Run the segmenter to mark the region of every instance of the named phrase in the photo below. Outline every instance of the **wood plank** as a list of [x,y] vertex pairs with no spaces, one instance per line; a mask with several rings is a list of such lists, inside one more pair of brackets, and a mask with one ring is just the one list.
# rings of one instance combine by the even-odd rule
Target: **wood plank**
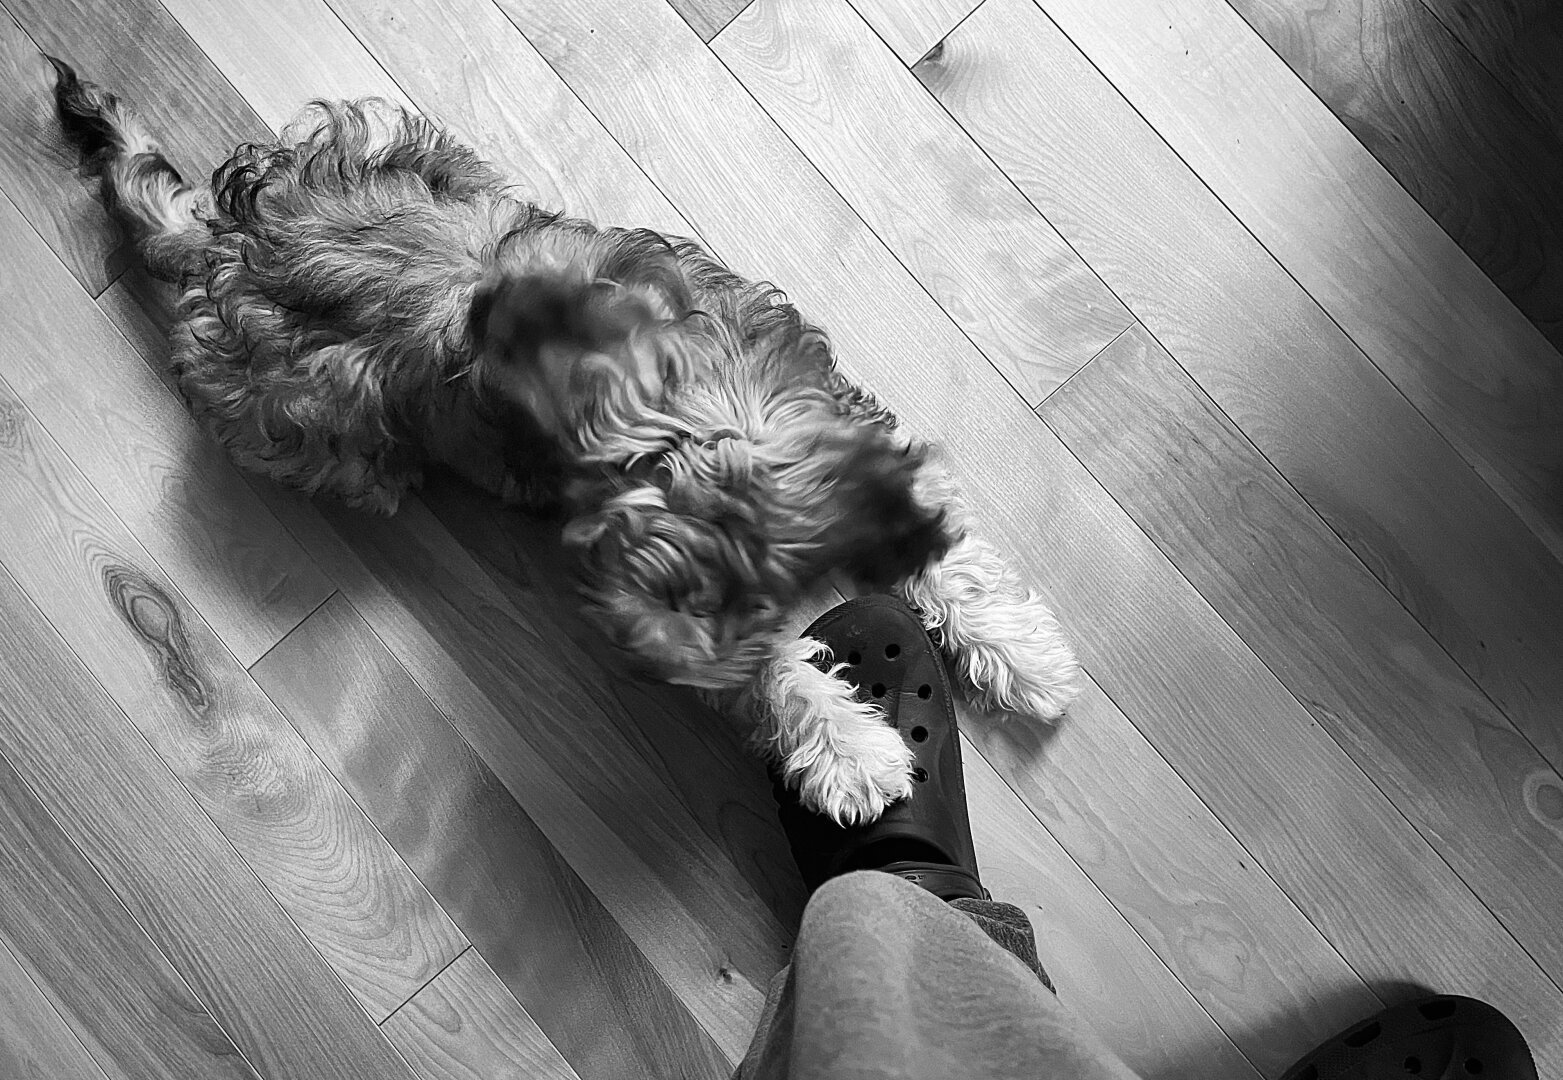
[[[409,1078],[413,1075],[340,981],[73,654],[4,566],[0,568],[0,752],[115,894],[259,1075],[329,1080]],[[176,1075],[213,1076],[211,1068],[175,1071]]]
[[667,0],[702,41],[709,42],[745,8],[751,0]]
[[[535,520],[497,508],[493,500],[466,484],[433,484],[423,497],[428,508],[485,572],[511,609],[549,649],[572,685],[580,686],[590,697],[594,711],[613,729],[606,735],[643,768],[663,778],[686,812],[729,852],[737,870],[783,927],[797,926],[806,898],[780,826],[762,761],[745,746],[748,729],[741,720],[720,716],[686,689],[653,682],[626,670],[622,658],[583,614],[576,588],[576,564],[557,542],[557,523]],[[811,615],[795,628],[800,633]]]
[[[367,96],[383,97],[409,107],[413,104],[397,84],[322,0],[273,0],[259,9],[229,0],[167,0],[163,5],[232,86],[240,88],[245,100],[273,131],[280,131],[307,102],[318,99],[354,99]],[[225,88],[224,98],[233,100],[232,91]]]
[[0,200],[0,315],[8,345],[0,356],[0,372],[101,493],[242,664],[252,663],[331,593],[332,585],[252,495],[215,444],[211,443],[84,293],[8,201]]
[[904,64],[911,66],[933,49],[955,26],[978,6],[981,0],[851,0],[852,5]]
[[1118,339],[1042,408],[1044,419],[1230,625],[1390,798],[1554,978],[1563,978],[1563,941],[1556,935],[1559,897],[1563,888],[1563,780],[1233,426],[1142,327]]
[[1478,0],[1422,0],[1484,68],[1525,106],[1534,118],[1548,126],[1555,136],[1563,136],[1563,67],[1557,60],[1563,53],[1563,10],[1549,0],[1513,0],[1499,5]]
[[1563,147],[1554,131],[1533,117],[1472,57],[1421,0],[1353,0],[1321,6],[1302,0],[1232,0],[1231,7],[1258,33],[1440,225],[1557,347],[1563,347],[1563,217],[1554,194],[1563,184]]
[[[1048,506],[1028,513],[1050,524],[1034,552],[1063,578],[1053,593],[1063,619],[1081,635],[1085,665],[1121,709],[1346,961],[1386,1003],[1399,1002],[1426,986],[1497,1002],[1524,1030],[1539,1060],[1563,1060],[1563,995],[1483,904],[1365,777],[1340,747],[1275,679],[1116,504],[1096,497],[1087,470],[1060,444],[1045,444],[1009,466],[1049,491]],[[1271,1006],[1253,1002],[1247,1023],[1262,1024]],[[1305,1043],[1276,1052],[1294,1058],[1309,1049]],[[1182,845],[1167,856],[1181,862]]]
[[1081,698],[1071,707],[1069,721],[1045,733],[1002,718],[960,710],[961,728],[989,765],[1016,791],[1039,821],[1263,1075],[1275,1078],[1322,1041],[1381,1008],[1382,1003],[1282,890],[1093,680],[1088,680]]
[[384,1024],[382,1028],[424,1080],[577,1080],[577,1075],[476,950],[469,949]]
[[[1376,1000],[1293,904],[1257,869],[1231,874],[1248,856],[1149,746],[1123,757],[1141,764],[1131,783],[1121,783],[1122,769],[1086,769],[1092,788],[1063,846],[1098,856],[1090,871],[1108,878],[1114,903],[1137,910],[1127,916],[1251,1058],[1278,1075],[1301,1053],[1372,1010]],[[790,3],[782,10],[768,0],[758,0],[714,42],[717,54],[870,225],[992,360],[988,338],[963,320],[965,303],[951,303],[940,290],[995,291],[1016,299],[1059,275],[1010,275],[990,257],[982,267],[960,257],[981,222],[965,222],[961,205],[939,206],[939,192],[977,204],[986,185],[941,174],[950,162],[970,156],[991,167],[932,102],[891,89],[911,76],[886,58],[861,21],[840,3]],[[991,720],[982,731],[997,744],[1008,780],[1038,794],[1067,779],[1068,770],[1017,752]],[[1049,741],[1049,759],[1059,738],[1092,739],[1114,724],[1134,735],[1127,719],[1098,693],[1087,714]],[[1181,802],[1214,828],[1191,842],[1181,815],[1178,835],[1145,838],[1146,824]],[[1036,250],[1038,240],[1021,220],[986,236],[988,256]],[[1036,403],[1128,324],[1118,324],[1026,398]],[[1022,199],[1017,209],[1049,235],[1061,256],[1090,273]],[[1087,300],[1052,293],[1048,302],[1066,319]],[[1268,1023],[1257,1025],[1251,1011],[1256,995],[1272,1003]],[[930,173],[915,195],[896,191],[916,172]],[[1199,883],[1190,866],[1208,867],[1222,878]],[[1097,748],[1092,764],[1113,759],[1113,753]],[[896,159],[908,146],[917,148],[913,159]],[[1102,836],[1122,836],[1118,844],[1103,844]],[[1091,283],[1122,311],[1092,275]],[[1193,861],[1185,852],[1204,841]]]
[[948,320],[841,203],[714,58],[701,57],[651,4],[602,2],[561,7],[528,0],[505,3],[508,12],[616,137],[632,141],[647,175],[696,220],[729,263],[779,282],[830,329],[849,370],[881,388],[912,429],[940,439],[988,532],[1059,611],[1096,679],[1356,969],[1377,986],[1414,978],[1498,1000],[1524,1023],[1547,1059],[1563,1061],[1563,1036],[1551,1029],[1563,997],[1491,915],[1217,617],[1037,418],[998,379]]
[[719,57],[840,194],[1029,404],[1039,403],[1133,321],[1122,304],[881,43],[844,0],[756,0],[712,45]]
[[173,285],[153,279],[141,267],[132,267],[94,300],[98,306],[141,357],[153,374],[177,395],[177,388],[170,365],[170,338],[178,292]]
[[2,381],[0,399],[9,426],[0,453],[0,542],[12,573],[134,724],[373,1016],[386,1017],[465,947],[465,940],[367,818],[71,464],[62,449],[40,429]]
[[[639,171],[622,147],[600,137],[600,125],[492,4],[453,0],[408,4],[387,0],[328,0],[331,7],[428,116],[440,116],[484,155],[504,170],[535,202],[608,224],[627,224],[690,236],[694,231],[653,187],[633,182]],[[245,80],[239,87],[248,97],[261,94],[261,88]],[[244,18],[265,16],[246,10]]]
[[[1140,0],[1107,6],[1083,0],[1048,0],[1050,16],[1240,220],[1559,557],[1563,554],[1563,370],[1556,350],[1499,291],[1474,263],[1298,78],[1286,70],[1232,8],[1219,0]],[[1281,46],[1284,54],[1315,45],[1319,62],[1356,63],[1359,33],[1375,53],[1417,48],[1386,24],[1382,10],[1359,27],[1355,16],[1380,9],[1359,3],[1322,7]],[[1470,227],[1512,229],[1516,246],[1541,245],[1541,234],[1521,223],[1495,226],[1493,216],[1503,211],[1481,191],[1503,181],[1502,158],[1477,155],[1485,179],[1425,176],[1452,211],[1471,218]],[[1398,71],[1410,58],[1381,58],[1395,70],[1370,76],[1334,74],[1324,97],[1350,95],[1352,116],[1395,109],[1400,96],[1419,101],[1416,88],[1397,84],[1434,74]],[[1473,118],[1406,135],[1421,147],[1404,151],[1425,156],[1457,151],[1462,139],[1502,137],[1496,118]],[[1113,155],[1149,160],[1143,124],[1133,135],[1115,123]],[[1070,179],[1051,174],[1077,165],[1053,161],[1047,185],[1065,199]],[[1264,9],[1277,16],[1302,4],[1273,0]],[[1512,179],[1545,175],[1521,164]],[[1370,138],[1372,148],[1402,136]],[[931,86],[942,77],[930,66]],[[1452,109],[1467,106],[1441,97]]]
[[[170,1075],[256,1078],[256,1074],[202,1002],[186,984],[4,756],[0,754],[0,929],[11,957],[20,960],[29,975],[49,987],[50,996],[100,1060],[120,1076],[162,1080]],[[92,1060],[79,1042],[80,1056]]]
[[548,1039],[581,1074],[591,1076],[725,1075],[732,1067],[542,833],[343,597],[337,595],[255,666],[254,675],[461,925]]
[[[18,1080],[57,1080],[62,1077],[80,1080],[99,1080],[106,1076],[40,986],[22,967],[0,933],[0,1074]],[[0,769],[15,776],[6,763]]]
[[1172,1078],[1258,1078],[1260,1074],[1101,893],[1011,789],[967,740],[962,741],[968,799],[974,809],[972,824],[982,880],[995,899],[1021,907],[1033,924],[1039,956],[1060,996],[1137,1075]]
[[[192,180],[204,180],[238,143],[268,137],[268,128],[252,110],[233,98],[222,75],[188,38],[162,5],[145,0],[106,5],[90,0],[4,0],[6,6],[39,47],[72,63],[83,77],[110,88],[133,103],[164,145],[171,162]],[[58,216],[44,234],[61,231],[86,233],[86,238],[64,237],[56,248],[89,293],[98,294],[122,264],[112,262],[107,266],[76,254],[97,252],[113,233],[100,205],[89,213],[79,197],[81,182],[68,171],[60,173],[60,188],[83,213],[68,220]],[[36,60],[27,87],[51,88],[53,80],[41,75]],[[7,177],[0,184],[10,190]]]
[[96,294],[121,273],[129,260],[116,231],[104,226],[105,216],[94,182],[77,178],[79,155],[66,145],[58,124],[52,96],[54,70],[8,12],[0,12],[0,129],[7,137],[0,140],[0,184],[56,254],[70,268],[84,287]]
[[[1220,202],[1043,13],[1021,0],[991,0],[948,39],[940,61],[918,66],[924,80],[1258,448],[1557,768],[1563,761],[1563,727],[1557,723],[1557,703],[1563,700],[1563,619],[1563,566],[1519,521]],[[1386,319],[1398,301],[1374,290],[1376,312]]]
[[724,822],[699,823],[659,771],[633,753],[603,713],[595,684],[572,674],[553,627],[530,623],[419,501],[412,501],[388,521],[289,500],[275,504],[280,513],[297,512],[289,524],[338,579],[358,612],[505,786],[724,1052],[736,1054],[746,1047],[763,1003],[763,987],[784,962],[791,937],[734,866],[747,856],[726,844]]

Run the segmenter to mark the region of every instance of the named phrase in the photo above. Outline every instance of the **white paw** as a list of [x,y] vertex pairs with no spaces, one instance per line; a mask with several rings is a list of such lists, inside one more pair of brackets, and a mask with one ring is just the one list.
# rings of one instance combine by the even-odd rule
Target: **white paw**
[[1018,713],[1046,721],[1058,720],[1080,692],[1080,668],[1071,650],[1056,633],[1023,637],[996,647],[985,644],[969,648],[961,659],[968,680],[975,691],[976,704],[985,709]]
[[882,721],[837,734],[835,738],[815,748],[806,762],[790,762],[799,766],[793,774],[804,807],[827,816],[844,826],[870,822],[878,818],[890,804],[910,795],[913,788],[910,773],[915,755],[895,729]]

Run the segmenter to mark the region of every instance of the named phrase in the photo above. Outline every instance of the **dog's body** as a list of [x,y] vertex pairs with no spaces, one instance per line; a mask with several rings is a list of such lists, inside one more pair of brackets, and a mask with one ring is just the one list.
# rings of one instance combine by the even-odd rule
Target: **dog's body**
[[812,666],[821,648],[783,632],[792,611],[833,579],[855,588],[895,588],[922,611],[987,705],[1052,718],[1072,697],[1077,668],[1051,616],[970,533],[947,489],[885,408],[839,373],[825,338],[773,289],[732,275],[692,241],[570,220],[517,197],[488,165],[435,126],[386,103],[314,104],[275,146],[243,146],[204,189],[184,184],[129,108],[56,61],[61,119],[153,273],[182,285],[172,356],[179,385],[195,415],[240,465],[299,489],[390,514],[426,464],[443,463],[505,499],[566,512],[565,542],[579,554],[587,605],[612,639],[659,678],[700,688],[754,713],[758,734],[809,805],[845,823],[870,819],[909,791],[910,751],[873,705],[854,700],[846,683]]

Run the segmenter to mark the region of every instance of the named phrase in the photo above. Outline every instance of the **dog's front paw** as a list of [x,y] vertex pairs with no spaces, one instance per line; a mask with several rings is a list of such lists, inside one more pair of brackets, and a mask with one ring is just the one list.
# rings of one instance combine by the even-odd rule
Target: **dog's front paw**
[[829,817],[844,826],[870,822],[878,818],[891,804],[912,794],[911,770],[915,756],[896,730],[882,721],[862,725],[850,731],[839,731],[813,749],[806,762],[798,762],[794,775],[801,802],[806,808]]
[[957,660],[974,691],[974,703],[984,710],[1016,713],[1047,721],[1057,720],[1080,692],[1081,674],[1078,662],[1048,611],[1033,603],[1032,620],[1026,624],[1030,632],[1017,631],[1011,639],[971,643],[963,650],[957,650]]

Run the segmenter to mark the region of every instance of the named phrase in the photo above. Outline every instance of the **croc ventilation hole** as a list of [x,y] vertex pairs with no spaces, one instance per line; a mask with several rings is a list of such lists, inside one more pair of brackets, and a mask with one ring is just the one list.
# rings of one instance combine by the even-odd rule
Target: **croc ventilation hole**
[[1451,1016],[1456,1010],[1456,1002],[1449,999],[1438,999],[1423,1004],[1418,1007],[1418,1011],[1428,1020],[1439,1020]]
[[1465,1061],[1464,1065],[1465,1071],[1469,1074],[1480,1074],[1483,1070],[1483,1066],[1481,1060],[1476,1058],[1470,1058]]
[[928,684],[922,684],[917,691],[917,695],[920,699],[927,700],[931,698],[932,694],[932,687]]
[[921,783],[926,781],[928,776],[927,771],[920,767],[917,767],[912,770],[911,774],[914,781]]
[[921,742],[926,740],[928,736],[928,732],[926,728],[920,725],[912,728],[910,735],[914,742]]
[[857,650],[853,650],[848,653],[847,660],[848,665],[855,666],[861,663],[862,656]]
[[1382,1030],[1380,1024],[1375,1021],[1352,1033],[1343,1039],[1347,1046],[1358,1048],[1365,1046],[1379,1036]]
[[892,643],[886,646],[884,652],[887,659],[893,660],[897,658],[900,652],[900,648],[898,644]]
[[1421,1072],[1422,1065],[1420,1059],[1414,1056],[1406,1058],[1403,1063],[1403,1068],[1406,1073],[1414,1075]]
[[887,687],[882,683],[874,683],[871,689],[872,697],[879,698],[883,697],[886,693]]

